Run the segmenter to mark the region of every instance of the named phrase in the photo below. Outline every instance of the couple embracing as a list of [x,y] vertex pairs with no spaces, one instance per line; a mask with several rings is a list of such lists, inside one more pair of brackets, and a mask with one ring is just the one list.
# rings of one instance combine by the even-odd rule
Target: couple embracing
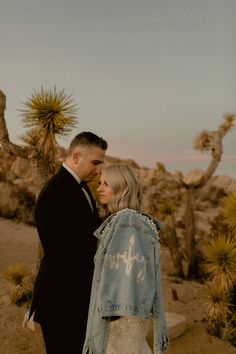
[[[154,338],[153,352],[159,354],[167,349],[168,341],[163,301],[160,250],[158,231],[161,226],[158,220],[141,211],[142,196],[140,184],[135,173],[129,166],[122,164],[103,166],[107,144],[105,140],[91,132],[82,132],[74,137],[69,147],[65,162],[59,170],[44,186],[37,200],[35,212],[35,222],[44,253],[35,283],[30,313],[34,321],[40,323],[47,354],[147,354],[151,352],[145,340],[150,317],[153,316]],[[92,181],[96,176],[100,176],[100,184],[98,188],[99,202],[106,206],[107,214],[105,221],[101,222],[95,201],[86,183]]]

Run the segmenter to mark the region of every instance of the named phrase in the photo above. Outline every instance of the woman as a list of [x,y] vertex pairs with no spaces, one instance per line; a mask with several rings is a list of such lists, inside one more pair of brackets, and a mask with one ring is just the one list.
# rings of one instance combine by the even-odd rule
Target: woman
[[91,294],[86,336],[83,353],[96,354],[147,354],[151,352],[145,340],[147,333],[150,315],[153,315],[154,339],[154,353],[158,354],[167,350],[168,342],[167,332],[162,294],[161,267],[160,258],[160,246],[158,234],[160,227],[160,222],[149,215],[140,212],[141,204],[141,187],[133,171],[128,165],[122,164],[104,166],[101,176],[98,191],[101,204],[106,205],[110,215],[95,232],[95,236],[99,239],[99,246],[95,258],[95,267]]

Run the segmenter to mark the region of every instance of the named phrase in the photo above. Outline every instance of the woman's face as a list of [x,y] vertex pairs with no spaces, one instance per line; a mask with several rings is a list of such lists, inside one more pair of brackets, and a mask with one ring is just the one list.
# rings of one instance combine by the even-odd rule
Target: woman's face
[[97,190],[99,195],[99,199],[101,204],[108,204],[111,199],[113,198],[114,194],[105,177],[103,173],[102,172],[100,179],[100,184]]

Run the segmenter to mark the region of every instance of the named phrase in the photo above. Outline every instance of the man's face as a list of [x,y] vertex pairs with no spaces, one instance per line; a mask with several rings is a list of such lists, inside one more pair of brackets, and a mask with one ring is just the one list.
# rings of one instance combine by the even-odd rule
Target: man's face
[[105,151],[98,147],[93,146],[91,147],[86,147],[74,152],[73,156],[74,162],[74,170],[76,174],[80,177],[80,179],[86,182],[90,182],[92,180],[98,175],[100,175],[101,171],[101,167],[104,162],[105,155]]

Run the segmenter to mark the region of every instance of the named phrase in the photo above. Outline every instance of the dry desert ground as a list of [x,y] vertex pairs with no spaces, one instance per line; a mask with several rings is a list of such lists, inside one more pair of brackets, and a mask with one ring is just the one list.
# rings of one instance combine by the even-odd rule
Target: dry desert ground
[[[11,220],[0,218],[0,325],[0,354],[45,354],[40,328],[37,327],[34,332],[27,328],[22,327],[23,318],[27,310],[27,305],[25,304],[19,307],[10,303],[9,297],[10,291],[10,283],[3,277],[2,273],[7,266],[17,263],[23,263],[30,271],[34,266],[36,258],[38,237],[35,228],[22,223],[17,223]],[[205,309],[204,297],[205,293],[204,285],[197,282],[191,281],[176,282],[175,278],[171,276],[171,264],[168,249],[162,247],[162,254],[165,301],[166,310],[172,312],[184,315],[186,318],[186,330],[180,337],[173,340],[170,344],[169,354],[236,354],[236,348],[232,346],[228,343],[210,335],[206,332]],[[174,300],[172,296],[173,289],[177,292],[178,300]]]

